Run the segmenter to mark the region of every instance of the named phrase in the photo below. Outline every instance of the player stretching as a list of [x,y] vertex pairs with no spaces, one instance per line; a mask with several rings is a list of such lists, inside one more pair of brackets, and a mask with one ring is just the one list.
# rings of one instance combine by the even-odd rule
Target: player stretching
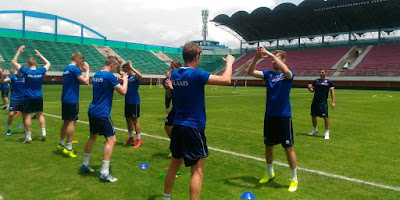
[[26,131],[26,135],[24,143],[32,142],[31,133],[31,113],[36,111],[42,131],[42,141],[46,141],[46,136],[45,119],[43,115],[43,108],[42,85],[42,81],[46,72],[50,69],[51,64],[39,51],[35,49],[36,55],[44,61],[45,63],[44,67],[36,69],[37,64],[35,58],[32,57],[28,59],[28,68],[22,66],[17,62],[20,54],[24,52],[25,46],[21,46],[12,60],[12,63],[17,70],[24,74],[25,80],[26,92],[23,110],[23,115],[25,126]]
[[[296,156],[293,147],[294,142],[291,115],[290,100],[289,96],[293,83],[294,73],[285,65],[286,58],[286,54],[284,51],[278,50],[270,52],[263,47],[259,47],[256,52],[256,54],[248,70],[248,75],[258,78],[264,79],[267,89],[266,109],[264,123],[264,135],[265,153],[268,171],[268,173],[258,182],[265,183],[275,178],[275,174],[273,168],[274,150],[273,152],[274,145],[281,144],[285,151],[289,165],[292,170],[291,182],[288,191],[293,192],[297,190],[298,183],[296,165]],[[261,71],[255,70],[256,63],[262,58],[266,59],[268,58],[272,59],[273,71]]]
[[140,137],[140,126],[139,122],[140,112],[140,98],[138,92],[139,86],[142,79],[142,74],[132,66],[132,61],[130,60],[122,66],[123,71],[128,75],[128,87],[127,92],[125,96],[125,115],[127,126],[129,133],[129,139],[122,145],[127,145],[131,143],[135,142],[133,128],[135,128],[136,135],[137,139],[134,148],[138,148],[142,145],[142,141]]
[[331,106],[333,110],[335,107],[335,98],[334,87],[332,81],[326,78],[326,69],[321,67],[320,72],[320,78],[315,80],[313,83],[308,85],[309,92],[315,92],[311,108],[312,123],[314,128],[309,134],[311,136],[317,135],[318,131],[317,130],[317,118],[315,117],[320,117],[324,118],[325,124],[325,139],[330,139],[329,134],[330,125],[328,115],[328,106],[327,104],[328,94],[330,90],[332,101]]
[[[165,93],[165,105],[169,107],[170,103],[172,100],[173,87],[170,78],[170,76],[167,76],[163,84],[164,85]],[[169,138],[171,137],[172,126],[174,121],[175,114],[175,110],[173,106],[172,109],[169,111],[165,120],[165,124],[164,128],[166,131]],[[171,73],[176,69],[180,68],[182,66],[180,62],[175,60],[171,62],[169,72]],[[170,99],[168,102],[167,99]]]
[[[170,73],[174,70],[181,67],[182,66],[180,62],[175,60],[173,61],[172,61],[170,65],[169,76],[166,76],[166,78],[163,82],[164,88],[166,93],[165,94],[165,103],[169,108],[170,103],[172,100],[173,87],[170,78]],[[166,118],[165,121],[164,129],[165,129],[169,138],[171,138],[171,134],[173,122],[174,122],[175,114],[175,109],[173,106],[172,108],[168,113]],[[168,156],[168,157],[172,157],[172,153],[171,152]],[[166,100],[169,99],[169,101]]]
[[98,135],[103,135],[106,139],[103,154],[103,162],[100,174],[100,181],[113,182],[117,181],[118,179],[111,176],[109,169],[110,161],[114,147],[116,142],[116,138],[113,124],[110,115],[112,104],[114,89],[122,95],[125,95],[127,91],[127,77],[126,73],[122,73],[121,77],[123,81],[122,87],[118,82],[113,73],[119,67],[119,63],[116,57],[112,56],[108,56],[106,59],[105,64],[102,70],[97,72],[96,73],[93,78],[93,99],[89,107],[88,113],[90,129],[90,136],[87,141],[85,147],[85,152],[83,158],[83,163],[81,170],[85,172],[95,172],[89,165],[90,154]]
[[[63,123],[60,132],[60,141],[57,147],[60,150],[65,154],[70,157],[77,157],[74,153],[72,149],[72,143],[75,131],[76,123],[78,119],[79,109],[79,87],[80,83],[87,85],[89,84],[89,66],[87,62],[83,62],[84,56],[79,52],[74,52],[71,57],[71,63],[63,69],[63,78],[62,103],[62,117]],[[80,67],[86,71],[85,77],[82,75]],[[65,146],[65,137],[67,134],[67,143]]]
[[[4,82],[0,83],[1,84],[1,88],[2,98],[4,103],[3,110],[8,110],[9,108],[9,101],[8,97],[9,91],[9,86],[7,82]],[[7,76],[4,72],[3,69],[0,68],[0,77],[3,78],[7,78]]]
[[25,93],[26,93],[25,84],[25,78],[22,73],[19,70],[16,76],[14,73],[14,69],[10,69],[10,76],[6,78],[1,81],[2,82],[10,83],[11,89],[10,105],[9,110],[8,123],[7,136],[11,136],[11,127],[14,115],[17,115],[17,113],[22,111],[23,109]]
[[204,166],[205,158],[208,157],[208,149],[206,143],[206,138],[204,133],[206,120],[205,109],[205,104],[204,87],[206,84],[217,85],[227,85],[231,84],[232,65],[235,59],[233,56],[229,55],[223,60],[226,62],[226,68],[222,76],[212,75],[204,71],[197,68],[200,62],[201,54],[202,50],[198,45],[192,42],[187,42],[183,48],[182,55],[185,62],[184,67],[174,70],[171,75],[171,80],[174,90],[174,94],[173,103],[176,110],[175,118],[172,130],[170,148],[172,155],[171,162],[165,179],[164,192],[164,200],[171,199],[171,193],[176,174],[184,161],[186,167],[191,166],[190,199],[195,200],[200,199],[201,188],[204,171]]

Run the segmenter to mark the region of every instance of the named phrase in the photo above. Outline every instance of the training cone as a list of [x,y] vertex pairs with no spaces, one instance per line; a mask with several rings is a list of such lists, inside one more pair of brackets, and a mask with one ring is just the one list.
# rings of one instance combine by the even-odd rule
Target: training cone
[[158,177],[161,178],[165,178],[166,176],[166,174],[162,174]]
[[18,129],[22,129],[24,127],[20,126],[15,127]]
[[102,147],[101,150],[104,150],[104,147]]
[[143,163],[139,165],[138,168],[141,169],[145,169],[149,168],[149,165],[145,163]]
[[257,197],[255,195],[250,192],[246,191],[248,192],[243,193],[240,197],[243,199],[254,199]]
[[72,141],[72,143],[76,143],[75,144],[80,142],[76,141]]

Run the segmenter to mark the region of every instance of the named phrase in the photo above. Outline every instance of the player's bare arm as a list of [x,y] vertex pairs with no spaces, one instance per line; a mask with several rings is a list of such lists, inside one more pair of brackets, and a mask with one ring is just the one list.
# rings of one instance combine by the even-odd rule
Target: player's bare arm
[[25,46],[23,45],[21,46],[20,46],[11,62],[12,62],[13,66],[19,71],[19,70],[21,67],[21,66],[18,62],[18,58],[20,54],[24,52],[25,48]]
[[330,90],[332,101],[331,106],[333,110],[335,107],[335,93],[333,88],[331,89]]
[[121,85],[117,85],[115,88],[116,91],[120,94],[124,96],[126,93],[127,92],[128,78],[127,79],[128,75],[124,72],[121,73],[121,78],[123,82],[123,84]]
[[77,77],[78,81],[83,84],[88,85],[89,85],[89,75],[90,71],[89,64],[86,62],[85,61],[82,65],[82,67],[85,71],[86,72],[85,76],[82,75]]
[[130,67],[136,75],[136,79],[140,81],[142,81],[142,77],[144,77],[142,75],[137,69],[133,68],[132,62],[130,59],[128,62]]
[[256,54],[251,63],[247,72],[248,75],[251,76],[258,78],[263,78],[263,72],[258,70],[255,70],[255,66],[256,66],[258,61],[262,58],[262,55],[260,50],[259,47],[256,51]]
[[173,87],[170,79],[166,79],[165,86],[166,94],[168,98],[171,98],[172,96],[171,90],[173,90]]
[[0,81],[0,83],[10,83],[11,81],[11,79],[7,77],[6,78],[2,78]]
[[11,82],[11,80],[8,75],[4,74],[1,76],[0,83],[7,83]]
[[261,57],[266,58],[270,57],[279,67],[279,69],[284,75],[287,79],[292,79],[293,75],[292,73],[284,62],[279,58],[267,50],[263,47],[260,47],[261,53],[264,55]]
[[231,82],[232,70],[232,66],[236,58],[231,55],[227,55],[227,57],[226,58],[222,58],[226,63],[225,71],[224,72],[221,76],[217,75],[211,75],[206,84],[211,85],[229,85]]
[[37,56],[42,59],[45,63],[44,69],[45,67],[47,72],[48,71],[51,65],[51,64],[40,52],[36,49],[34,50]]
[[314,87],[313,88],[312,84],[308,84],[308,88],[311,93],[315,92]]

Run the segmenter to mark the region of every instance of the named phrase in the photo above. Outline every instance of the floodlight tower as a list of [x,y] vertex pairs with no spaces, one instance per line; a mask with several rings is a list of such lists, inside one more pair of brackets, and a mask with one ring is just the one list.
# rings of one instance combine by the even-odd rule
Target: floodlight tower
[[203,27],[202,32],[203,40],[203,44],[205,47],[207,43],[208,29],[208,25],[207,27],[209,12],[207,9],[203,9],[205,10],[202,10]]

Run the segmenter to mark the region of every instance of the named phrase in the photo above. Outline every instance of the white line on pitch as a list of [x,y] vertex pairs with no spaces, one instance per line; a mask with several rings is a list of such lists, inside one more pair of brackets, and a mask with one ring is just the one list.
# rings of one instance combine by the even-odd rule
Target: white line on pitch
[[[297,167],[298,170],[300,170],[326,176],[340,179],[345,180],[352,182],[364,184],[377,187],[380,188],[388,189],[398,191],[400,191],[400,187],[389,186],[372,182],[362,180],[334,174],[316,170],[301,167]],[[231,151],[224,150],[212,147],[207,147],[211,150],[212,150],[223,153],[233,155],[239,157],[248,158],[253,160],[265,162],[265,159],[244,154],[242,154]],[[145,133],[141,133],[141,135],[147,136],[149,137],[167,141],[169,141],[169,138],[158,136],[152,135]],[[280,166],[289,167],[289,165],[284,163],[274,161],[276,162],[273,163]],[[61,119],[61,116],[54,115],[45,113],[43,113],[44,115],[52,117]],[[114,128],[117,130],[121,131],[128,132],[128,130],[119,128]],[[79,123],[88,124],[89,124],[89,122],[78,120]]]

